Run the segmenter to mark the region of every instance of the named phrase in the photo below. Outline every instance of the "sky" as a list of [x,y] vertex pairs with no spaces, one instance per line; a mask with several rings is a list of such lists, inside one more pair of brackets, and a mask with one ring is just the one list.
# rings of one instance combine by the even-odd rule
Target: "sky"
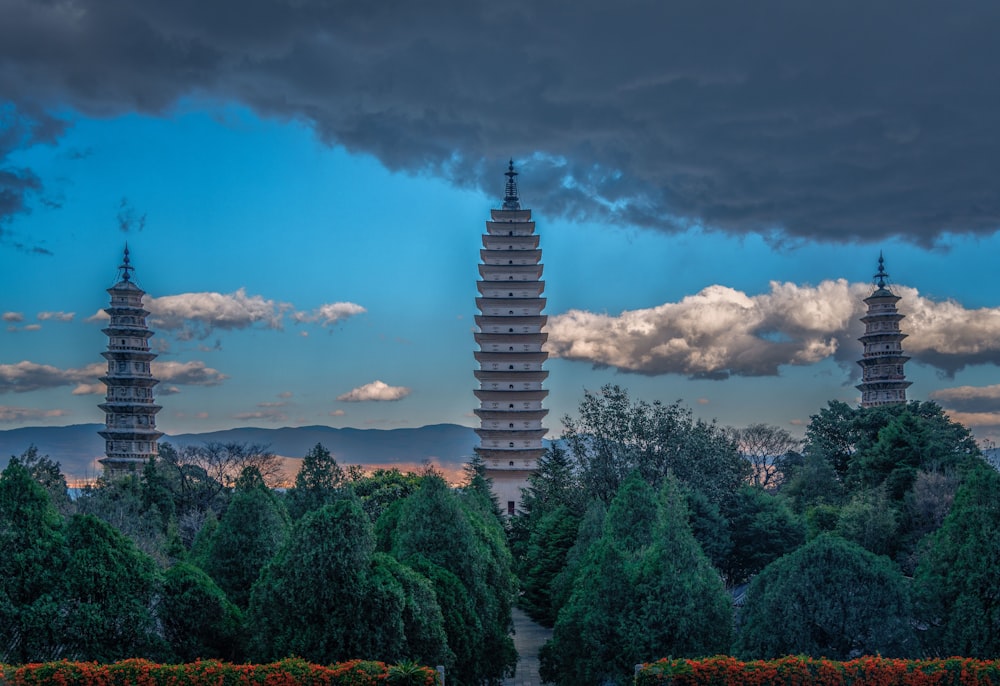
[[632,1],[366,2],[312,0],[0,0],[0,429],[101,422],[102,314],[127,242],[154,332],[160,430],[173,434],[246,426],[414,427],[445,422],[476,426],[473,331],[481,238],[490,209],[500,207],[508,159],[516,163],[522,206],[532,209],[543,252],[549,359],[548,429],[554,438],[587,391],[613,382],[637,399],[683,402],[699,417],[738,427],[764,421],[801,436],[810,418],[832,400],[858,403],[861,318],[880,252],[901,303],[910,399],[937,401],[986,444],[1000,439],[1000,291],[994,269],[1000,250],[1000,88],[996,87],[1000,6],[993,2]]

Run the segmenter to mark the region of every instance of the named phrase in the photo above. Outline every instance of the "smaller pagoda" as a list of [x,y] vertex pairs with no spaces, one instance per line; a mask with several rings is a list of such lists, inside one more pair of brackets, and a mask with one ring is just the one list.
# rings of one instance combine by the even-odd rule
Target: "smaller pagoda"
[[857,362],[862,368],[862,383],[855,387],[861,392],[861,407],[865,408],[884,405],[902,404],[906,402],[906,388],[912,384],[905,379],[904,365],[910,358],[903,354],[902,342],[906,335],[900,331],[899,323],[905,317],[898,312],[896,304],[901,298],[893,293],[887,284],[889,275],[885,271],[884,258],[881,252],[878,261],[878,270],[873,279],[876,290],[864,300],[868,312],[860,319],[865,325],[865,333],[859,340],[864,346],[863,358]]
[[148,339],[153,335],[145,322],[149,312],[143,308],[142,301],[145,292],[135,284],[132,273],[134,269],[130,262],[129,250],[126,244],[122,265],[118,266],[118,282],[106,291],[111,295],[110,306],[104,310],[110,316],[110,323],[102,331],[108,338],[107,350],[101,354],[108,362],[107,374],[99,379],[107,386],[106,400],[99,406],[105,413],[106,427],[98,433],[105,441],[105,457],[99,460],[108,478],[141,470],[143,465],[158,454],[158,439],[164,434],[156,429],[155,415],[162,408],[153,402],[153,388],[159,381],[152,376],[150,362],[158,356],[150,350]]

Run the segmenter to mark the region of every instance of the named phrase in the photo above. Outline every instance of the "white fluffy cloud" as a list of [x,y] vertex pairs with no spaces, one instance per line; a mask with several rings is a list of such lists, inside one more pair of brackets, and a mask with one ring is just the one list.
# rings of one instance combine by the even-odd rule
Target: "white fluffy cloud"
[[[841,279],[812,286],[772,282],[769,292],[754,296],[717,284],[675,303],[613,315],[574,310],[549,318],[549,352],[554,356],[646,375],[675,374],[705,378],[725,378],[731,375],[754,376],[778,375],[781,365],[809,365],[830,357],[850,367],[862,352],[857,339],[863,332],[864,298],[871,293],[871,284],[853,284]],[[916,289],[897,285],[893,291],[902,298],[898,308],[906,315],[901,328],[908,334],[903,347],[916,361],[935,367],[948,376],[968,365],[985,363],[1000,364],[1000,308],[966,309],[954,301],[937,302],[921,296]]]
[[151,314],[150,322],[151,328],[174,332],[178,340],[205,339],[216,329],[227,330],[244,329],[256,325],[269,329],[281,329],[284,314],[293,308],[290,304],[267,299],[259,295],[248,295],[243,287],[233,293],[201,292],[165,296],[158,298],[147,298],[144,303]]
[[347,402],[378,401],[397,401],[407,396],[411,393],[411,389],[406,387],[398,387],[390,386],[379,379],[370,383],[363,385],[352,390],[337,397],[337,400]]
[[23,313],[17,312],[4,312],[0,317],[3,322],[14,323],[22,322],[24,319]]
[[300,311],[292,315],[293,320],[298,323],[318,323],[324,327],[331,326],[344,319],[367,312],[366,308],[352,302],[336,302],[324,304],[310,312]]

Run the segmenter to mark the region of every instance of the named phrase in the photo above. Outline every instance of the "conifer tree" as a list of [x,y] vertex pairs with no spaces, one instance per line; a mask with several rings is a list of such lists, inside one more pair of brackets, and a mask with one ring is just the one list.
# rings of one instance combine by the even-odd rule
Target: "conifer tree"
[[927,629],[922,639],[926,653],[939,656],[958,655],[981,658],[993,658],[1000,654],[1000,525],[1000,474],[986,465],[970,472],[956,495],[954,504],[939,530],[929,537],[927,552],[917,567],[916,582],[917,613]]
[[175,659],[184,662],[192,662],[198,659],[217,659],[238,662],[244,657],[245,630],[243,614],[207,574],[192,564],[179,562],[164,572],[163,597],[159,604],[157,614],[162,624],[164,637]]
[[235,604],[244,609],[249,603],[251,589],[262,569],[275,555],[287,538],[290,525],[285,507],[267,487],[259,472],[253,467],[246,467],[237,480],[235,492],[229,506],[210,540],[204,560],[204,569]]
[[75,660],[107,662],[134,657],[157,659],[163,657],[165,647],[157,633],[154,603],[162,594],[162,579],[155,561],[137,548],[133,542],[102,520],[94,516],[77,514],[70,518],[66,530],[66,539],[70,555],[66,571],[62,600],[67,610],[67,619],[64,639],[70,647],[68,656]]
[[299,519],[307,512],[318,509],[334,501],[338,496],[344,480],[344,473],[331,453],[319,442],[304,456],[293,487],[287,493],[288,512],[293,520]]
[[62,656],[62,632],[65,612],[61,602],[63,575],[68,562],[61,518],[53,505],[47,492],[14,457],[0,475],[0,598],[0,663],[15,664],[56,659]]

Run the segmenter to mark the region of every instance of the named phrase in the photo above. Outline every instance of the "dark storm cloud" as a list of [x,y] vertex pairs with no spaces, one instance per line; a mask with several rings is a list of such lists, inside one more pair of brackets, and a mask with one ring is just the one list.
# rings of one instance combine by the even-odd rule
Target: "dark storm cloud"
[[266,116],[308,121],[323,140],[375,155],[390,168],[429,172],[499,195],[498,161],[512,154],[523,170],[522,197],[547,213],[670,230],[698,223],[729,232],[836,241],[902,235],[930,245],[944,232],[991,233],[1000,226],[1000,192],[995,181],[999,154],[1000,88],[996,88],[996,65],[1000,63],[1000,5],[992,2],[802,2],[798,0],[663,2],[390,2],[138,0],[9,0],[0,5],[0,92],[24,108],[72,107],[89,115],[166,111],[182,96],[244,103]]

